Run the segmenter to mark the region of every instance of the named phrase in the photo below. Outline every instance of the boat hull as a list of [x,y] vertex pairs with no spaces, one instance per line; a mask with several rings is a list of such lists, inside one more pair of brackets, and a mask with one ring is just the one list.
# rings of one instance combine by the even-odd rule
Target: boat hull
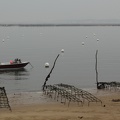
[[15,69],[19,69],[23,68],[28,64],[30,63],[28,62],[24,62],[22,63],[18,63],[10,64],[6,64],[0,65],[0,70],[4,70]]

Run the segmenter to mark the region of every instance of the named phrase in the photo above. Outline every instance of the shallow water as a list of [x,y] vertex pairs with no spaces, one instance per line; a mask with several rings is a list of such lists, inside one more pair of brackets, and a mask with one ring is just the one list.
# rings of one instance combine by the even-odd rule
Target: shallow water
[[[95,53],[98,48],[98,75],[99,73],[98,80],[101,81],[116,81],[120,82],[120,56],[119,52],[120,50],[119,44],[120,46],[119,35],[120,31],[120,27],[99,27],[101,26],[93,27],[84,27],[78,26],[80,27],[0,27],[0,62],[5,62],[19,58],[23,61],[29,61],[34,66],[33,68],[29,65],[26,66],[24,70],[20,71],[7,71],[0,72],[0,86],[3,87],[3,85],[8,92],[26,92],[40,91],[44,82],[46,77],[50,71],[53,65],[54,61],[58,54],[60,54],[55,67],[49,79],[48,78],[47,84],[56,84],[61,83],[73,85],[80,88],[85,88],[87,89],[92,88],[96,88],[95,67]],[[45,64],[47,61],[50,65],[49,69],[44,67]],[[65,49],[65,53],[61,53],[61,49]],[[81,43],[84,42],[84,45]],[[99,39],[99,41],[96,40]]]

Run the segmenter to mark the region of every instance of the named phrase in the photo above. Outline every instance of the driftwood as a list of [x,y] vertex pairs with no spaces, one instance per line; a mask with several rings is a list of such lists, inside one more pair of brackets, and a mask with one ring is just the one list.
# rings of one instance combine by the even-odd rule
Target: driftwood
[[58,54],[55,60],[52,68],[47,76],[43,85],[43,92],[46,85],[46,82],[49,80],[47,79],[51,77],[50,76],[55,66],[57,60],[60,54]]
[[120,99],[112,99],[112,102],[120,102]]

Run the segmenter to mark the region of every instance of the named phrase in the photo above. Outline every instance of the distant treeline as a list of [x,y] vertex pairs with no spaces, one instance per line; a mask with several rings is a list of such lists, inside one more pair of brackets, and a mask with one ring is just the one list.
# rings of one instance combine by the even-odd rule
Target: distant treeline
[[81,24],[77,24],[75,23],[71,24],[67,23],[69,24],[65,23],[61,23],[59,24],[60,23],[56,24],[52,23],[54,24],[50,23],[51,24],[47,23],[49,24],[46,23],[44,24],[0,24],[0,26],[7,27],[17,26],[22,27],[33,27],[46,26],[120,26],[120,24],[117,24],[113,23],[115,24],[109,23],[94,23],[96,24],[89,23]]

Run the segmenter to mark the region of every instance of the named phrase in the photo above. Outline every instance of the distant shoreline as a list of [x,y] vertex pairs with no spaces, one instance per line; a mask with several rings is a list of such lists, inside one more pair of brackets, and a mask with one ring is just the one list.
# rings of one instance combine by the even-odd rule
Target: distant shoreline
[[1,27],[12,27],[16,26],[21,27],[40,27],[38,26],[46,27],[50,27],[57,26],[55,27],[60,26],[120,26],[120,24],[116,24],[106,23],[101,23],[99,24],[100,23],[93,24],[89,23],[83,24],[74,24],[76,23],[71,24],[67,23],[69,24],[64,23],[62,24],[63,23],[57,24],[52,23],[54,24],[50,23],[47,24],[47,23],[44,24],[0,24]]

